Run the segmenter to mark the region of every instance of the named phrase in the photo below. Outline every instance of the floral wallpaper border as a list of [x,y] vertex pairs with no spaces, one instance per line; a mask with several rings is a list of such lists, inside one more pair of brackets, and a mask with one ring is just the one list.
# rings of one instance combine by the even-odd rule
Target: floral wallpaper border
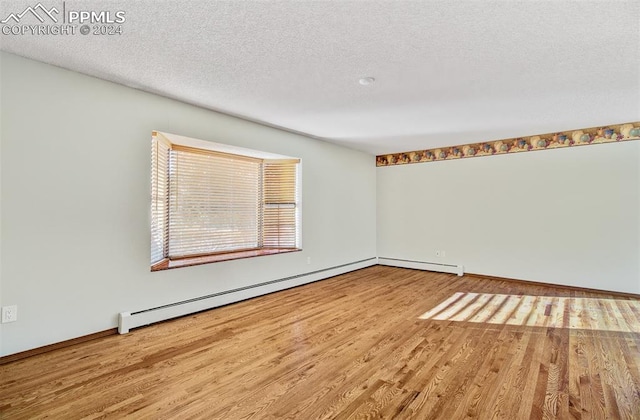
[[388,166],[466,158],[471,157],[486,156],[542,150],[604,143],[608,143],[640,139],[640,122],[629,123],[599,127],[588,128],[540,135],[476,143],[456,146],[380,155],[376,157],[376,166]]

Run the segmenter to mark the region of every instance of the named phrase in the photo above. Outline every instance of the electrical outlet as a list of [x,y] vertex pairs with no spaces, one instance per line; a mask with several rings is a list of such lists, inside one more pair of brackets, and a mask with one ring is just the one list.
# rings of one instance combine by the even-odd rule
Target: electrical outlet
[[446,256],[446,251],[442,250],[444,251],[441,251],[441,257],[445,258]]
[[17,305],[11,305],[13,306],[8,306],[2,307],[2,311],[1,320],[2,323],[8,323],[17,321]]

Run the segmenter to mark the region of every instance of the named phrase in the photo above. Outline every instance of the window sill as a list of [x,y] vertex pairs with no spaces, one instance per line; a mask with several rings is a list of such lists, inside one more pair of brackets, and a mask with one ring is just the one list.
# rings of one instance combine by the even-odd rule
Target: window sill
[[184,258],[172,260],[166,259],[151,266],[151,271],[159,271],[176,268],[192,266],[212,263],[226,261],[256,257],[267,255],[286,253],[301,251],[301,249],[293,249],[289,248],[285,249],[262,249],[248,250],[235,252],[215,254],[202,256]]

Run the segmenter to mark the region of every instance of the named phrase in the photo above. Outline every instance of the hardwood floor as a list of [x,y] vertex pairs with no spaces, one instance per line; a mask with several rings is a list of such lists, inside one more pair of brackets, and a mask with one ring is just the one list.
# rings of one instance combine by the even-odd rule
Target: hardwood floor
[[[59,418],[246,419],[408,418],[413,419],[542,419],[640,419],[640,316],[638,301],[611,295],[521,283],[376,266],[333,278],[134,331],[128,335],[107,337],[0,366],[0,418],[7,419]],[[451,297],[467,298],[464,306]],[[431,311],[445,301],[439,311]]]

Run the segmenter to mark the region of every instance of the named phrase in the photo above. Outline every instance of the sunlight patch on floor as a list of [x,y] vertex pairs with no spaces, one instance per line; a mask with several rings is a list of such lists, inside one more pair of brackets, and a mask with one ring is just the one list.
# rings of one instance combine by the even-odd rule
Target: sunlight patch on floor
[[444,320],[465,322],[579,329],[630,332],[640,332],[640,301],[634,300],[568,297],[467,293],[458,292],[419,317],[421,319]]

